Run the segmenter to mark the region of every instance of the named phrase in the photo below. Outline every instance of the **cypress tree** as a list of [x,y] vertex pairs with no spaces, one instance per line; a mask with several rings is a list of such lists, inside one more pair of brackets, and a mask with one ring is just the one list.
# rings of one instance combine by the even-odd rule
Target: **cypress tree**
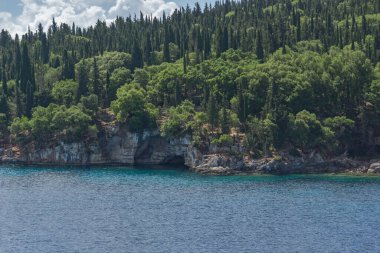
[[187,53],[185,53],[183,57],[183,71],[185,76],[187,73],[187,63],[188,65],[187,60]]
[[101,98],[101,91],[100,78],[99,69],[97,63],[96,57],[94,57],[93,64],[93,90],[94,94],[98,96],[98,98]]
[[57,24],[55,21],[55,18],[53,18],[52,23],[52,29],[53,35],[56,33],[58,29]]
[[210,90],[209,91],[209,86],[206,82],[203,86],[203,91],[202,108],[205,111],[209,110],[208,109],[208,105]]
[[297,38],[297,42],[301,41],[301,24],[300,15],[297,11],[297,32],[296,34]]
[[170,43],[169,40],[168,28],[166,27],[165,26],[164,42],[163,53],[164,61],[167,62],[171,62],[170,52],[169,43]]
[[222,38],[222,52],[224,52],[228,50],[229,48],[229,35],[227,26],[225,26],[223,31]]
[[5,114],[8,118],[9,113],[9,109],[8,105],[7,96],[6,97],[3,93],[0,98],[0,114]]
[[32,73],[31,62],[29,57],[28,48],[26,43],[23,43],[22,51],[21,56],[20,78],[20,88],[23,93],[27,93],[28,81],[31,82],[32,77]]
[[260,29],[257,34],[256,47],[256,53],[257,57],[261,62],[264,58],[264,52],[263,48],[262,33]]
[[345,44],[348,45],[350,41],[349,30],[350,30],[349,27],[348,15],[346,16],[345,27],[345,38],[344,36],[345,40]]
[[212,128],[213,128],[216,126],[218,119],[218,115],[217,108],[216,104],[215,95],[213,92],[211,92],[209,97],[207,109],[209,122]]
[[47,40],[46,35],[47,34],[43,33],[41,44],[42,44],[42,59],[44,64],[47,64],[49,61],[49,46]]
[[104,103],[107,108],[110,104],[110,101],[108,93],[109,89],[111,84],[110,79],[111,74],[109,70],[107,70],[106,75],[106,85],[104,93],[105,93],[104,95],[105,99],[105,103]]
[[181,85],[178,79],[177,81],[176,79],[175,84],[175,101],[176,105],[179,105],[180,104],[182,99],[181,90]]
[[25,112],[26,116],[30,118],[32,114],[33,102],[34,101],[33,94],[34,93],[33,89],[33,85],[31,81],[29,80],[28,79],[27,86],[26,101],[26,105]]
[[43,27],[41,23],[39,23],[38,28],[38,38],[41,42],[41,57],[42,61],[44,64],[48,63],[49,57],[49,49],[47,40],[46,33],[43,32]]
[[146,41],[144,51],[144,57],[145,61],[147,64],[149,66],[153,64],[152,54],[153,52],[151,38],[150,34],[147,34],[146,37]]
[[144,63],[143,59],[142,52],[136,40],[133,46],[132,55],[132,71],[133,71],[137,68],[142,68],[144,67]]
[[62,79],[71,79],[75,80],[75,67],[73,61],[74,61],[73,56],[71,58],[68,54],[68,51],[65,49],[63,53],[62,59],[63,63],[62,74]]
[[16,81],[16,111],[17,117],[21,117],[23,113],[22,103],[21,100],[20,93],[20,89],[19,85],[20,87],[19,81]]
[[351,40],[352,50],[355,50],[355,45],[356,37],[355,39],[356,31],[356,19],[354,13],[352,13],[352,19],[351,34]]
[[8,94],[8,89],[7,82],[6,73],[4,69],[4,68],[3,66],[2,77],[2,89],[3,95],[7,96]]
[[204,47],[203,45],[204,51],[204,60],[207,60],[211,54],[211,43],[210,36],[207,30],[205,29],[203,38],[204,40]]
[[243,79],[242,77],[238,86],[238,97],[237,95],[238,103],[238,114],[239,120],[241,123],[245,123],[246,121],[247,116],[246,103],[245,99],[244,90],[246,87],[248,82],[246,78],[244,76]]
[[80,98],[88,93],[88,75],[85,63],[85,61],[83,60],[78,69],[78,88],[76,96],[77,98],[77,102],[79,102]]
[[222,133],[225,134],[229,134],[230,132],[229,122],[228,117],[226,106],[225,104],[222,109],[221,127]]
[[365,14],[363,14],[362,17],[362,34],[364,41],[367,34],[367,22]]
[[21,54],[19,38],[17,34],[16,33],[15,40],[15,74],[16,80],[20,80],[21,62]]
[[216,56],[219,57],[220,57],[220,56],[223,51],[223,33],[220,27],[217,29],[216,38],[217,36],[216,52]]

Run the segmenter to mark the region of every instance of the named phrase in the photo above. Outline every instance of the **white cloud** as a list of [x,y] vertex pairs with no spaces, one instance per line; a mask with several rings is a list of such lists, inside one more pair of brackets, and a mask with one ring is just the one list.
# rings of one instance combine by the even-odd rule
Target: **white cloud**
[[19,16],[12,16],[12,14],[7,12],[0,12],[0,29],[7,29],[13,35],[17,33],[21,34],[26,32],[29,26],[31,30],[35,30],[40,22],[46,28],[51,24],[53,17],[59,23],[64,22],[70,24],[74,21],[78,26],[87,27],[95,24],[98,19],[108,21],[114,20],[117,16],[126,16],[130,14],[139,14],[140,11],[146,15],[161,16],[163,12],[172,13],[178,7],[176,3],[165,0],[77,0],[21,0],[22,12]]
[[173,13],[174,9],[178,7],[176,3],[172,2],[166,2],[163,0],[117,0],[114,6],[111,7],[108,12],[111,18],[118,16],[126,15],[124,13],[134,13],[139,14],[140,11],[146,15],[161,16],[164,12],[169,13]]
[[21,34],[22,33],[23,33],[27,30],[27,26],[24,27],[18,23],[14,22],[14,18],[12,14],[8,12],[0,12],[0,29],[4,29],[8,31],[13,35],[17,33]]

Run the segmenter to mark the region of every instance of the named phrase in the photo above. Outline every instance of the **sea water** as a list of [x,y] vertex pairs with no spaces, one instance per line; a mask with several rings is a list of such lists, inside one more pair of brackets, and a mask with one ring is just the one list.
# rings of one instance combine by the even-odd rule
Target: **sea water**
[[380,177],[366,177],[310,175],[275,176],[202,176],[182,169],[122,168],[106,167],[76,168],[11,167],[3,165],[0,169],[0,252],[168,252],[380,252]]

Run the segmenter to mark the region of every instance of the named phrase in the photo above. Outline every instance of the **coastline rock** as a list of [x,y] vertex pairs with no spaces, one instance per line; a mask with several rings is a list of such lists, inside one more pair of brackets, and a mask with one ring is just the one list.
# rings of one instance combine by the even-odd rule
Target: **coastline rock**
[[380,173],[380,162],[377,162],[373,163],[369,166],[368,173]]
[[287,152],[282,152],[273,157],[258,159],[253,159],[248,156],[244,156],[245,150],[242,144],[237,141],[229,147],[220,147],[214,144],[202,151],[192,146],[190,136],[172,139],[162,137],[158,131],[145,131],[141,133],[133,133],[114,125],[106,126],[103,137],[90,143],[59,143],[55,146],[39,149],[27,145],[22,151],[19,147],[0,148],[0,162],[5,163],[60,165],[104,165],[108,164],[133,165],[143,164],[148,165],[161,165],[174,164],[187,166],[190,170],[200,174],[215,175],[260,174],[284,174],[307,173],[350,173],[371,174],[380,173],[380,161],[366,162],[353,160],[344,156],[332,158],[323,157],[320,153],[314,152],[297,156],[292,156]]
[[277,157],[258,159],[251,159],[248,157],[243,157],[241,158],[226,154],[214,154],[202,155],[199,151],[192,149],[187,157],[190,157],[191,163],[190,169],[195,172],[203,174],[212,175],[260,174],[275,174],[279,175],[284,174],[295,174],[300,173],[304,174],[319,173],[348,173],[355,174],[376,173],[380,173],[380,162],[372,164],[370,169],[368,163],[354,160],[344,157],[338,157],[331,159],[324,158],[321,154],[315,153],[308,155],[304,155],[300,157],[294,157],[285,153]]
[[123,129],[116,127],[112,127],[106,133],[106,137],[101,140],[88,143],[67,143],[59,142],[56,146],[39,149],[31,146],[24,147],[24,150],[13,150],[16,148],[3,149],[0,154],[0,162],[7,163],[37,164],[58,165],[90,165],[113,164],[133,165],[144,164],[160,165],[163,164],[184,164],[184,160],[185,154],[190,143],[190,138],[186,137],[177,139],[168,139],[161,137],[157,131],[150,132],[146,131],[142,133],[131,133]]
[[237,174],[240,172],[244,171],[244,165],[243,161],[233,156],[222,155],[218,154],[214,154],[212,155],[204,156],[202,160],[203,160],[203,162],[196,166],[190,168],[195,172],[197,172],[203,174],[213,174],[224,175]]

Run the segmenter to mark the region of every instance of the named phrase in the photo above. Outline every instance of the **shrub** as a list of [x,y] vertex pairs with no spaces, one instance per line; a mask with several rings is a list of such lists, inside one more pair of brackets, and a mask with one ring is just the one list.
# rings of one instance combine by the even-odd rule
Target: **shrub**
[[210,142],[213,144],[225,146],[224,145],[232,144],[233,140],[231,136],[226,134],[221,135],[219,138],[217,138],[214,139]]
[[64,104],[64,105],[68,106],[72,105],[75,101],[76,97],[76,93],[78,89],[78,85],[75,81],[71,80],[65,80],[57,83],[53,86],[52,93],[53,98],[60,104]]
[[161,131],[162,135],[167,136],[174,137],[183,135],[187,133],[191,132],[192,125],[195,112],[194,105],[190,101],[186,100],[176,107],[171,107],[168,112],[169,117],[161,126]]
[[81,108],[74,106],[68,108],[58,105],[52,104],[47,107],[38,107],[34,109],[31,120],[25,117],[14,119],[9,129],[13,138],[19,143],[24,143],[30,141],[36,141],[37,144],[42,145],[51,142],[55,136],[59,136],[63,140],[70,142],[81,140],[88,134],[90,124],[92,120],[90,116],[83,112]]

